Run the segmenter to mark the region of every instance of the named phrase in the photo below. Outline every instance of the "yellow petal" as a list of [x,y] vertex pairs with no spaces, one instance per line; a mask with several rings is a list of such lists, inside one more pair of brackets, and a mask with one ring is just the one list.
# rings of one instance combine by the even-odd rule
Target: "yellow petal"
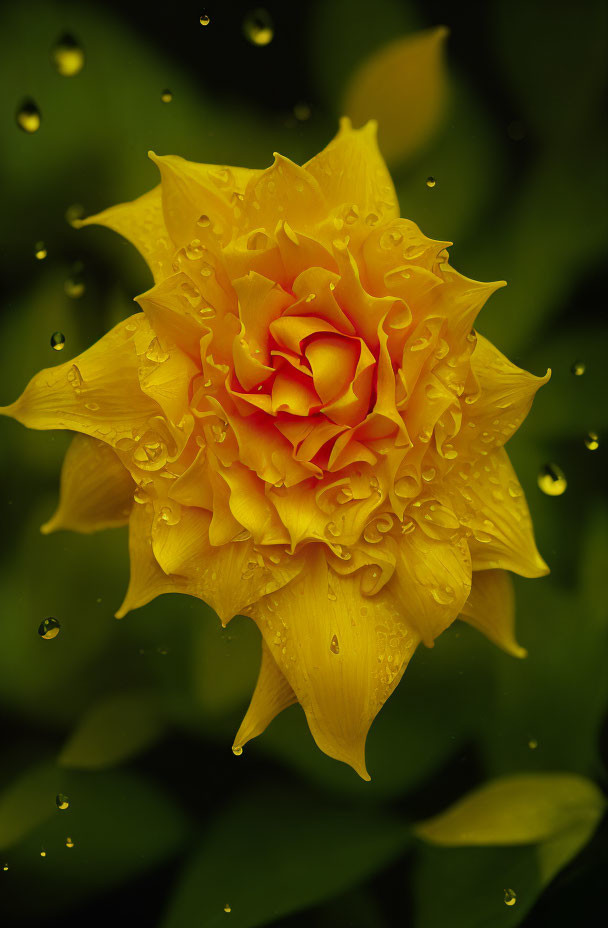
[[460,618],[477,629],[505,651],[513,656],[521,658],[527,656],[527,651],[517,644],[514,634],[515,609],[513,585],[509,574],[503,570],[484,570],[474,572],[470,594],[461,611]]
[[[339,132],[327,147],[305,164],[306,171],[316,179],[330,207],[346,204],[356,205],[364,218],[366,214],[373,213],[382,218],[390,218],[399,216],[399,207],[393,183],[377,143],[376,134],[376,123],[373,119],[360,129],[353,130],[350,119],[344,117],[340,122]],[[371,111],[360,123],[376,115]]]
[[83,435],[75,435],[64,459],[61,475],[60,500],[57,510],[50,520],[42,526],[41,531],[45,534],[61,529],[87,533],[127,524],[131,510],[135,483],[110,446],[96,439]]
[[378,119],[380,147],[389,162],[402,160],[424,145],[438,126],[441,115],[445,89],[443,62],[443,48],[448,32],[445,27],[438,27],[395,40],[372,55],[355,73],[345,94],[344,112],[358,125],[371,118]]
[[506,569],[525,577],[539,577],[547,574],[549,569],[537,550],[530,515],[523,491],[506,453],[502,447],[472,464],[467,464],[452,472],[449,486],[452,502],[461,522],[471,532],[468,540],[473,570]]
[[276,152],[274,162],[269,168],[252,176],[247,186],[242,204],[243,216],[242,225],[251,229],[261,228],[272,234],[280,221],[285,221],[297,231],[311,229],[326,216],[327,204],[317,180],[303,168]]
[[90,348],[72,360],[52,368],[48,368],[35,375],[20,398],[9,406],[0,408],[0,414],[9,415],[28,427],[39,429],[67,429],[82,432],[115,446],[123,438],[131,438],[134,431],[142,430],[151,416],[159,416],[160,406],[140,390],[138,367],[138,353],[143,353],[155,335],[141,313],[122,321]]
[[140,366],[140,385],[143,392],[156,401],[170,421],[178,424],[188,409],[190,384],[194,376],[199,373],[199,369],[189,357],[174,346],[169,344],[163,346],[156,338],[147,354],[145,363]]
[[155,281],[160,281],[171,273],[171,262],[174,249],[165,226],[162,209],[160,185],[147,193],[132,201],[114,206],[99,213],[73,223],[78,228],[94,224],[106,226],[121,235],[134,245],[147,262]]
[[341,577],[329,569],[322,544],[306,547],[306,568],[296,579],[279,591],[260,600],[249,612],[260,628],[271,654],[295,693],[306,714],[311,732],[319,748],[329,755],[350,765],[365,779],[369,779],[364,754],[367,733],[374,718],[399,681],[418,643],[418,635],[402,618],[394,598],[384,589],[373,597],[363,597],[358,576]]
[[[486,339],[477,333],[475,348],[471,357],[471,368],[474,379],[478,383],[479,395],[475,393],[468,398],[474,402],[465,403],[463,421],[463,435],[469,439],[471,449],[475,452],[483,453],[504,445],[521,424],[529,412],[536,391],[550,379],[550,370],[542,377],[535,376],[513,364]],[[467,427],[470,422],[474,427]]]
[[262,639],[262,654],[259,674],[255,689],[248,709],[235,738],[232,750],[236,753],[241,753],[244,745],[249,741],[263,732],[273,719],[284,709],[297,702],[297,698],[286,678],[277,665],[266,642]]
[[120,608],[116,613],[116,618],[122,618],[130,611],[146,604],[161,594],[172,592],[186,592],[183,578],[168,576],[160,567],[153,553],[151,532],[154,519],[154,511],[150,504],[134,504],[129,522],[130,581],[125,598]]
[[466,541],[461,538],[447,539],[429,538],[423,529],[417,525],[409,534],[402,534],[399,540],[395,573],[388,586],[399,599],[403,614],[411,626],[415,628],[426,645],[432,646],[434,639],[454,621],[468,597],[471,584],[471,561]]
[[417,835],[429,842],[445,846],[474,846],[515,845],[535,843],[552,838],[584,822],[598,822],[606,803],[599,789],[588,779],[570,773],[547,773],[515,775],[494,780],[475,790],[435,817],[416,826]]
[[277,563],[265,562],[255,551],[251,540],[228,542],[216,547],[209,543],[210,513],[193,508],[183,508],[181,519],[174,526],[160,520],[155,521],[152,530],[154,556],[163,571],[182,583],[182,590],[209,603],[215,610],[224,624],[262,596],[275,590],[287,583],[302,569],[302,560],[288,555],[276,556]]

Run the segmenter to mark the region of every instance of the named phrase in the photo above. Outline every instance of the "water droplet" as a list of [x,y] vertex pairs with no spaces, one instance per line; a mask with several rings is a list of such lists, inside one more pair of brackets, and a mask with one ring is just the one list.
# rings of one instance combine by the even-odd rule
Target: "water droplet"
[[530,738],[528,742],[528,746],[530,750],[535,750],[538,746],[538,742],[535,738]]
[[80,298],[85,293],[85,284],[83,280],[76,276],[70,276],[64,283],[64,290],[66,295],[74,299]]
[[540,470],[537,480],[538,485],[542,492],[551,496],[558,496],[563,494],[567,487],[567,480],[562,470],[556,464],[550,463]]
[[300,102],[295,105],[293,109],[294,115],[298,121],[305,121],[309,119],[311,115],[311,109],[310,105],[305,102]]
[[208,228],[212,222],[207,214],[202,214],[197,221],[197,225],[203,228]]
[[83,68],[85,61],[84,51],[74,37],[68,34],[64,34],[58,40],[52,50],[51,55],[55,68],[60,75],[69,77],[77,75]]
[[20,106],[16,114],[16,120],[19,127],[25,132],[29,134],[37,132],[40,127],[41,121],[41,115],[37,106],[33,100],[28,98]]
[[504,889],[504,899],[505,905],[510,906],[514,906],[517,900],[516,893],[511,889]]
[[223,910],[225,913],[229,913],[232,911],[229,903],[226,903],[224,906]]
[[210,19],[209,15],[205,12],[200,15],[199,21],[202,26],[206,26],[210,24]]
[[235,756],[241,756],[243,752],[243,748],[240,746],[233,746],[232,751]]
[[56,797],[56,804],[59,810],[66,810],[69,806],[69,797],[62,793],[58,793]]
[[571,373],[575,376],[580,376],[584,374],[586,369],[586,365],[583,361],[577,360],[572,364],[571,369]]
[[35,255],[36,259],[40,260],[44,260],[47,256],[47,251],[45,243],[42,241],[38,241],[35,246]]
[[170,89],[166,88],[161,92],[161,101],[164,103],[170,103],[173,99],[173,95]]
[[61,628],[59,621],[53,617],[47,617],[39,624],[38,633],[43,639],[50,640],[57,636]]
[[338,654],[340,650],[337,636],[334,634],[331,640],[330,645],[330,649],[333,654]]
[[3,871],[7,871],[9,870],[9,866],[6,862],[2,867]]
[[268,45],[272,40],[274,36],[274,28],[272,20],[268,12],[264,9],[258,8],[247,15],[243,23],[243,29],[245,37],[253,44],[260,47]]
[[597,432],[590,431],[586,437],[584,442],[587,449],[592,451],[599,449],[599,440]]
[[44,858],[45,856],[46,858],[46,852],[43,848],[40,852],[40,856]]
[[434,188],[436,185],[436,181],[435,177],[431,176],[428,176],[426,180],[426,186],[429,188]]
[[72,838],[68,836],[65,843],[67,848],[73,848],[74,846],[74,842]]
[[61,332],[58,331],[53,333],[50,339],[50,344],[52,348],[59,351],[63,349],[65,344],[65,335]]
[[83,218],[85,212],[84,207],[80,204],[71,204],[66,210],[65,215],[66,220],[70,225],[74,225],[75,222]]

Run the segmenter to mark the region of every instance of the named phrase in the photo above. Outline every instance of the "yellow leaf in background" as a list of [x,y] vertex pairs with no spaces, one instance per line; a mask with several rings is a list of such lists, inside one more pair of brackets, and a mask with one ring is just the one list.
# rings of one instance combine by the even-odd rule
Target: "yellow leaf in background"
[[444,42],[448,34],[446,27],[441,26],[398,39],[372,54],[354,74],[346,91],[343,112],[351,118],[355,126],[360,125],[372,118],[378,121],[379,144],[388,163],[401,161],[426,144],[439,124],[445,96],[445,81],[443,56]]
[[605,800],[599,789],[588,779],[570,773],[547,773],[518,775],[497,779],[475,790],[435,817],[419,824],[415,829],[418,836],[431,843],[447,846],[482,846],[531,844],[565,836],[574,829],[584,828],[590,833],[597,824],[605,806]]

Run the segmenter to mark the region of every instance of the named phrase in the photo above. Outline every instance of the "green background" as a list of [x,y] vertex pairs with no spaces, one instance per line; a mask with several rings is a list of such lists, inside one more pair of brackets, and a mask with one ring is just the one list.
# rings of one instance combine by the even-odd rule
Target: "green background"
[[[490,777],[518,772],[567,771],[584,774],[606,788],[608,502],[605,482],[608,403],[605,274],[602,264],[607,239],[606,140],[601,107],[606,91],[606,15],[603,3],[555,4],[501,0],[484,4],[343,0],[290,4],[268,3],[276,34],[268,47],[253,47],[241,34],[245,3],[208,3],[209,27],[198,24],[202,9],[192,4],[64,3],[5,4],[0,14],[0,167],[3,184],[0,403],[12,402],[34,372],[79,353],[133,308],[132,297],[150,286],[147,268],[129,245],[105,229],[73,230],[64,215],[73,203],[90,213],[142,193],[157,182],[147,149],[205,161],[265,167],[275,150],[303,162],[334,135],[345,85],[367,56],[395,37],[428,26],[447,24],[448,105],[437,133],[408,162],[391,165],[402,209],[428,236],[454,241],[452,263],[470,278],[509,281],[484,309],[477,327],[514,361],[537,374],[554,372],[509,450],[529,500],[541,552],[553,570],[548,579],[516,582],[518,639],[530,656],[517,662],[458,622],[430,650],[420,649],[398,690],[380,714],[368,739],[369,784],[316,750],[298,706],[286,711],[238,758],[229,750],[257,675],[260,644],[253,624],[238,618],[224,631],[208,608],[188,597],[166,596],[116,622],[128,575],[126,529],[85,536],[38,533],[54,509],[66,434],[29,432],[10,420],[0,422],[2,544],[0,634],[0,868],[0,921],[7,925],[134,924],[164,928],[337,925],[359,928],[571,925],[582,905],[606,907],[600,882],[608,863],[606,825],[544,892],[529,848],[432,849],[413,838],[410,824],[435,813]],[[87,64],[77,77],[64,78],[53,70],[49,49],[66,30],[82,42]],[[551,460],[564,469],[569,485],[562,497],[545,497],[535,484],[538,471]],[[43,124],[33,136],[18,130],[14,115],[25,96],[38,102]],[[61,633],[51,642],[37,636],[39,622],[51,614],[61,620]],[[75,273],[85,285],[81,298],[68,297],[63,284]],[[49,336],[58,329],[67,337],[62,353],[50,349]],[[600,449],[589,452],[583,440],[590,429],[599,434]],[[506,886],[518,889],[516,906],[503,905]],[[309,103],[310,119],[296,120],[293,106]],[[67,811],[54,806],[59,790],[71,798]],[[43,262],[33,255],[39,239],[48,247]],[[569,368],[584,360],[586,373],[576,378]],[[172,103],[160,102],[165,87],[173,91]]]

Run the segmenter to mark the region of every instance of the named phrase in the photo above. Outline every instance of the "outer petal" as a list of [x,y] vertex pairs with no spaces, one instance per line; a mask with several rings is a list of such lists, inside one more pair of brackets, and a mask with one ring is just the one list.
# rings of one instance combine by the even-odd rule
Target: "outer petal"
[[114,445],[123,438],[131,438],[134,431],[142,429],[151,416],[158,416],[161,411],[159,405],[141,391],[138,373],[138,354],[144,352],[153,339],[154,334],[142,314],[137,314],[121,322],[90,348],[71,361],[42,371],[33,378],[20,398],[10,406],[0,408],[0,414],[11,416],[30,428],[43,429],[68,429],[81,432]]
[[129,525],[130,578],[127,593],[121,607],[116,613],[116,618],[123,618],[127,612],[144,605],[163,593],[176,592],[187,592],[183,578],[168,576],[160,567],[153,554],[151,533],[154,516],[153,507],[148,504],[135,504],[132,509]]
[[286,221],[297,230],[305,230],[312,228],[326,216],[327,208],[324,196],[316,179],[303,168],[278,153],[274,153],[275,161],[270,167],[252,177],[247,186],[242,204],[243,214],[242,225],[251,229],[261,228],[273,234],[278,222]]
[[462,609],[460,617],[485,635],[493,642],[510,654],[516,657],[526,657],[527,651],[517,644],[514,634],[514,593],[511,578],[507,572],[502,570],[486,570],[474,572],[470,595]]
[[262,654],[259,674],[255,689],[248,710],[238,731],[233,746],[233,751],[240,754],[243,747],[248,741],[262,733],[274,718],[284,709],[298,701],[292,688],[284,675],[277,665],[266,642],[262,639]]
[[418,634],[402,619],[394,598],[384,590],[370,598],[362,596],[358,576],[340,577],[328,568],[323,545],[312,544],[306,548],[307,566],[300,576],[281,590],[260,600],[249,612],[260,628],[274,659],[293,689],[306,714],[312,734],[319,748],[329,755],[351,765],[364,779],[369,779],[364,760],[365,739],[372,721],[401,678],[419,640]]
[[450,489],[454,508],[463,524],[470,533],[469,542],[473,571],[497,568],[510,570],[525,577],[539,577],[547,574],[549,569],[537,550],[530,515],[523,491],[505,450],[501,447],[478,462],[459,468],[450,475]]
[[304,167],[317,181],[330,207],[346,203],[356,205],[362,214],[373,212],[377,215],[386,218],[399,217],[399,208],[396,193],[388,170],[378,147],[376,137],[377,123],[372,120],[359,130],[353,130],[349,118],[341,118],[339,132],[326,148],[312,158]]
[[42,526],[41,531],[45,534],[61,529],[87,533],[127,524],[133,503],[133,494],[136,486],[131,476],[110,446],[96,439],[83,435],[75,435],[64,459],[61,476],[60,500],[57,510],[51,519]]
[[73,222],[77,228],[93,224],[103,225],[120,234],[135,246],[146,261],[157,283],[171,273],[171,258],[174,250],[165,225],[162,209],[161,190],[160,184],[149,192],[130,202],[117,205],[85,219]]

